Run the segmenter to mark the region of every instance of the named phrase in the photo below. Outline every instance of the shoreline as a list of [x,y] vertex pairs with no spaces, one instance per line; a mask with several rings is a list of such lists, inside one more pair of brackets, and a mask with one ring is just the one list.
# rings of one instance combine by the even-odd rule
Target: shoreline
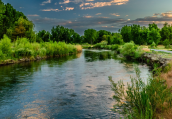
[[72,55],[77,54],[82,52],[82,50],[80,51],[75,52],[77,53],[72,53],[61,55],[47,56],[43,56],[29,57],[24,57],[16,60],[10,59],[5,60],[0,62],[0,66],[6,66],[7,65],[20,63],[25,62],[36,61],[49,58],[54,57],[62,57]]

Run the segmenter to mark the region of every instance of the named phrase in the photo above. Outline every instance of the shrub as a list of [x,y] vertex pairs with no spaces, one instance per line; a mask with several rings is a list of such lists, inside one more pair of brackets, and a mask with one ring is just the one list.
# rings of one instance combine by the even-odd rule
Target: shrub
[[165,39],[163,42],[163,44],[165,47],[166,48],[170,48],[170,43],[169,39]]
[[153,43],[149,46],[152,48],[156,48],[158,46],[154,43],[156,42],[151,42]]
[[0,52],[2,58],[3,55],[4,56],[6,57],[11,56],[12,51],[12,47],[11,49],[12,45],[11,40],[5,35],[4,35],[2,40],[1,38],[0,44],[0,48],[1,54]]
[[[135,68],[136,74],[136,78],[131,78],[131,83],[129,84],[127,84],[126,88],[121,80],[117,83],[114,83],[113,79],[112,81],[112,77],[109,77],[110,83],[111,81],[112,89],[115,94],[113,97],[118,102],[115,106],[114,104],[114,111],[118,111],[124,114],[125,114],[125,116],[129,118],[142,119],[151,119],[156,117],[157,115],[157,113],[159,113],[163,112],[166,106],[169,107],[171,107],[171,103],[172,99],[170,89],[168,89],[166,85],[162,85],[162,80],[161,82],[160,78],[152,78],[150,77],[147,82],[147,84],[144,83],[140,77],[140,71],[138,67]],[[164,104],[166,101],[167,105],[165,106]]]
[[130,57],[134,57],[135,55],[135,51],[137,48],[137,46],[135,46],[134,42],[128,42],[130,43],[125,43],[122,47],[120,51],[120,53],[124,55],[126,58]]
[[115,50],[119,49],[119,45],[117,44],[111,46],[112,48],[110,49]]

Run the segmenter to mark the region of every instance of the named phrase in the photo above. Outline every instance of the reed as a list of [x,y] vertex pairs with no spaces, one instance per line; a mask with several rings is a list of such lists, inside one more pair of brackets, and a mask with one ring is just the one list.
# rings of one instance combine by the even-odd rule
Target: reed
[[158,118],[160,114],[169,109],[172,105],[171,106],[172,100],[172,93],[171,95],[170,89],[168,89],[166,84],[162,84],[162,81],[160,77],[156,77],[156,78],[149,77],[147,81],[147,84],[144,83],[140,77],[140,71],[137,66],[135,69],[136,73],[136,77],[135,78],[131,77],[131,81],[130,85],[128,82],[127,86],[124,86],[124,84],[121,80],[117,83],[114,83],[114,80],[113,82],[112,77],[109,77],[109,79],[112,85],[112,89],[114,92],[114,94],[113,98],[117,101],[117,103],[114,107],[114,111],[117,111],[125,115],[126,118],[133,119],[149,119]]
[[4,37],[0,42],[0,60],[12,59],[17,58],[19,59],[25,57],[31,58],[33,59],[37,57],[38,56],[55,56],[66,55],[75,53],[79,52],[78,53],[82,51],[82,47],[79,45],[74,46],[76,45],[67,44],[64,42],[55,42],[49,41],[51,42],[45,42],[39,43],[35,42],[31,43],[27,38],[18,38],[15,42],[11,43],[11,41],[5,34]]

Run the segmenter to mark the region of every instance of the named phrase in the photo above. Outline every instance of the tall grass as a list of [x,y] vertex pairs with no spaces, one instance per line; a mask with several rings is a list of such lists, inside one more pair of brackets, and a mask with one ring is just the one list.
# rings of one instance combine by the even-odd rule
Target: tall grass
[[114,83],[113,79],[112,81],[112,77],[109,77],[109,79],[112,85],[112,90],[113,90],[115,94],[113,97],[118,102],[114,107],[114,111],[119,111],[119,112],[124,114],[128,119],[150,119],[157,118],[159,113],[160,114],[163,113],[165,110],[172,106],[171,104],[172,102],[172,95],[170,91],[165,84],[162,84],[162,79],[161,81],[160,77],[153,78],[149,77],[149,78],[146,85],[140,77],[140,71],[137,66],[135,69],[136,73],[136,78],[131,78],[131,83],[129,84],[128,82],[127,86],[124,86],[124,83],[120,80],[118,83]]
[[82,47],[80,45],[74,46],[76,45],[67,44],[63,42],[46,42],[38,43],[36,42],[32,43],[26,38],[20,38],[15,41],[16,42],[11,43],[11,41],[5,34],[2,40],[1,38],[0,45],[0,60],[4,60],[8,59],[17,58],[28,57],[26,58],[41,56],[56,56],[65,55],[73,53],[81,52],[82,51]]

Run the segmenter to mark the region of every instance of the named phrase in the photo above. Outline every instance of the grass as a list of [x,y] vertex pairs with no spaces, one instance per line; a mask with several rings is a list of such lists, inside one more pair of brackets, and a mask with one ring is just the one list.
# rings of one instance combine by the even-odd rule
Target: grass
[[161,83],[163,82],[161,77],[159,76],[152,78],[154,77],[149,77],[148,81],[147,79],[147,84],[144,83],[140,77],[140,71],[137,66],[135,69],[136,73],[136,77],[135,78],[131,77],[131,83],[128,83],[127,86],[124,86],[124,84],[121,80],[117,83],[114,83],[113,79],[112,81],[112,77],[109,77],[109,79],[112,85],[112,90],[114,91],[114,95],[113,97],[117,102],[116,106],[115,104],[113,110],[116,111],[117,111],[125,115],[126,118],[131,119],[146,119],[163,118],[163,115],[167,115],[167,111],[168,113],[172,106],[172,98],[171,89],[169,89],[165,83]]
[[36,42],[32,43],[31,44],[27,38],[20,38],[16,40],[16,41],[12,43],[10,39],[5,35],[4,36],[2,40],[1,38],[0,45],[0,60],[3,61],[9,59],[18,60],[16,59],[25,58],[33,59],[39,56],[61,56],[70,54],[77,53],[82,51],[82,47],[79,45],[75,45],[67,44],[63,42],[46,42],[38,43]]

